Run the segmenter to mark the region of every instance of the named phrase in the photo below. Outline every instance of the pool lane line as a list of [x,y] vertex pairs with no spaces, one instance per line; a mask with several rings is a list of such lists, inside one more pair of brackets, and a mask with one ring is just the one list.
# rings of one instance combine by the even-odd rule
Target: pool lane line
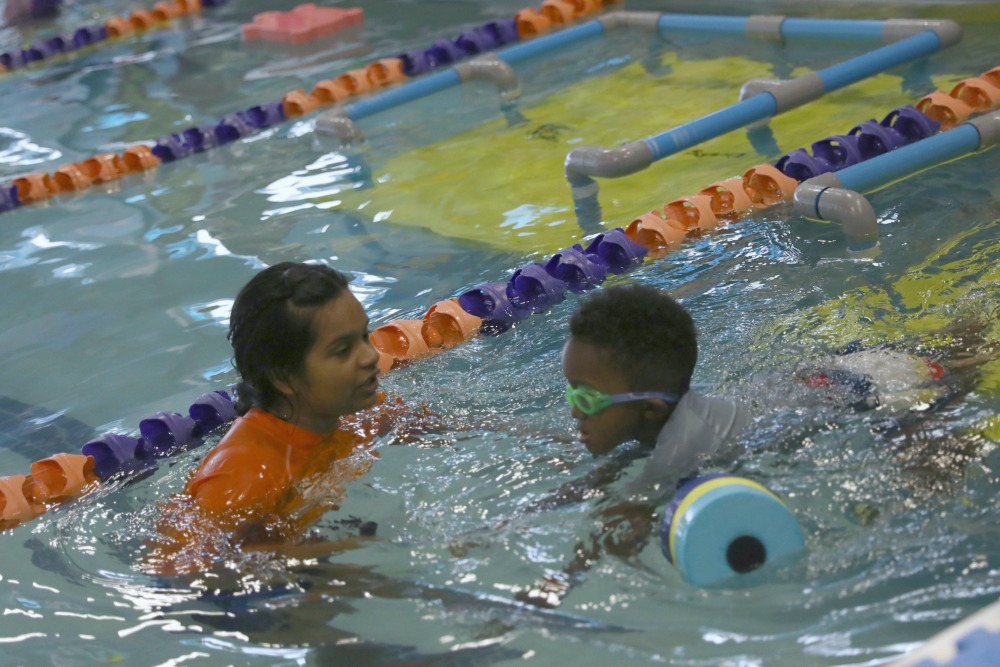
[[176,19],[189,14],[200,13],[203,7],[216,7],[225,4],[229,0],[164,0],[156,4],[150,9],[136,9],[127,16],[115,16],[99,24],[89,25],[41,40],[25,48],[0,53],[0,74],[16,71],[32,65],[83,49],[130,36],[135,33],[146,32],[171,23]]
[[[365,66],[317,83],[309,94],[302,90],[289,91],[282,98],[225,115],[218,123],[199,125],[165,135],[148,144],[141,143],[128,147],[122,154],[106,153],[79,162],[61,166],[51,173],[36,172],[0,184],[0,213],[61,194],[78,191],[128,175],[152,170],[162,162],[170,162],[227,144],[283,122],[408,79],[415,66],[414,50],[398,57],[379,59]],[[519,11],[512,19],[490,22],[464,32],[453,40],[440,40],[424,51],[423,70],[432,69],[474,56],[481,47],[503,45],[511,40],[532,39],[554,39],[559,43],[566,39],[553,30],[562,29],[571,21],[596,12],[621,0],[576,0],[575,4],[560,0],[546,0],[538,12],[531,8]],[[439,77],[433,77],[430,83],[419,83],[417,91],[438,85]],[[194,2],[198,0],[174,0],[178,2]]]

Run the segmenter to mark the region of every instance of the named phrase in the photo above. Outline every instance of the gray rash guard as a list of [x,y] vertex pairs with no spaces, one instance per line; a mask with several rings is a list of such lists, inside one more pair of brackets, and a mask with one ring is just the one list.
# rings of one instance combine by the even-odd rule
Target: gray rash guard
[[636,493],[652,493],[656,496],[672,492],[674,485],[678,480],[694,471],[701,460],[717,453],[723,445],[732,442],[742,434],[752,422],[752,417],[746,407],[733,400],[703,396],[690,389],[681,399],[659,433],[653,452],[647,460],[643,472],[634,480],[631,490]]

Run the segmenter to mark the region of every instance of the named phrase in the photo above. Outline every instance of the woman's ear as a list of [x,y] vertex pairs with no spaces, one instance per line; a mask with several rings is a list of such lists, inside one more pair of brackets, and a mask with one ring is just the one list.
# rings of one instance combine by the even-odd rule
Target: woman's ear
[[291,379],[288,376],[275,374],[270,374],[269,379],[272,385],[286,400],[290,399],[295,396],[296,392]]

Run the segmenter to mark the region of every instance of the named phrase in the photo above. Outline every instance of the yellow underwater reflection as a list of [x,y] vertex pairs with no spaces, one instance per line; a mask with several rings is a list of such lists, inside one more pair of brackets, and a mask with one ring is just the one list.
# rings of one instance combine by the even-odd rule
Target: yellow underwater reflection
[[[563,165],[567,152],[584,144],[609,148],[663,132],[738,102],[741,85],[752,78],[773,77],[771,64],[734,56],[690,61],[666,51],[654,73],[634,62],[612,73],[585,79],[520,110],[526,121],[512,126],[499,117],[465,133],[388,158],[373,169],[374,188],[336,193],[342,209],[375,220],[427,228],[445,236],[474,241],[509,250],[547,252],[578,240],[581,235]],[[773,162],[778,153],[805,147],[832,134],[844,134],[873,114],[880,119],[895,107],[917,102],[919,94],[902,89],[900,76],[881,74],[869,78],[771,119],[766,140],[755,147],[746,130],[733,132],[667,158],[638,173],[620,179],[600,179],[600,199],[606,228],[626,226],[632,219],[675,198],[692,195],[714,182],[736,176],[763,162]],[[950,82],[926,80],[929,92]],[[811,70],[798,68],[787,74],[796,77]]]

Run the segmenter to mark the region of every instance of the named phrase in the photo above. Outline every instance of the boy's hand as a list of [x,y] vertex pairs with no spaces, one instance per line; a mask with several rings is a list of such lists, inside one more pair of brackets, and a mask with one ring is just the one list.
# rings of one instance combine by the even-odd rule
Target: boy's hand
[[534,605],[539,607],[551,609],[559,606],[574,582],[569,576],[563,573],[550,573],[538,581],[531,587],[516,594],[514,598],[521,602]]

